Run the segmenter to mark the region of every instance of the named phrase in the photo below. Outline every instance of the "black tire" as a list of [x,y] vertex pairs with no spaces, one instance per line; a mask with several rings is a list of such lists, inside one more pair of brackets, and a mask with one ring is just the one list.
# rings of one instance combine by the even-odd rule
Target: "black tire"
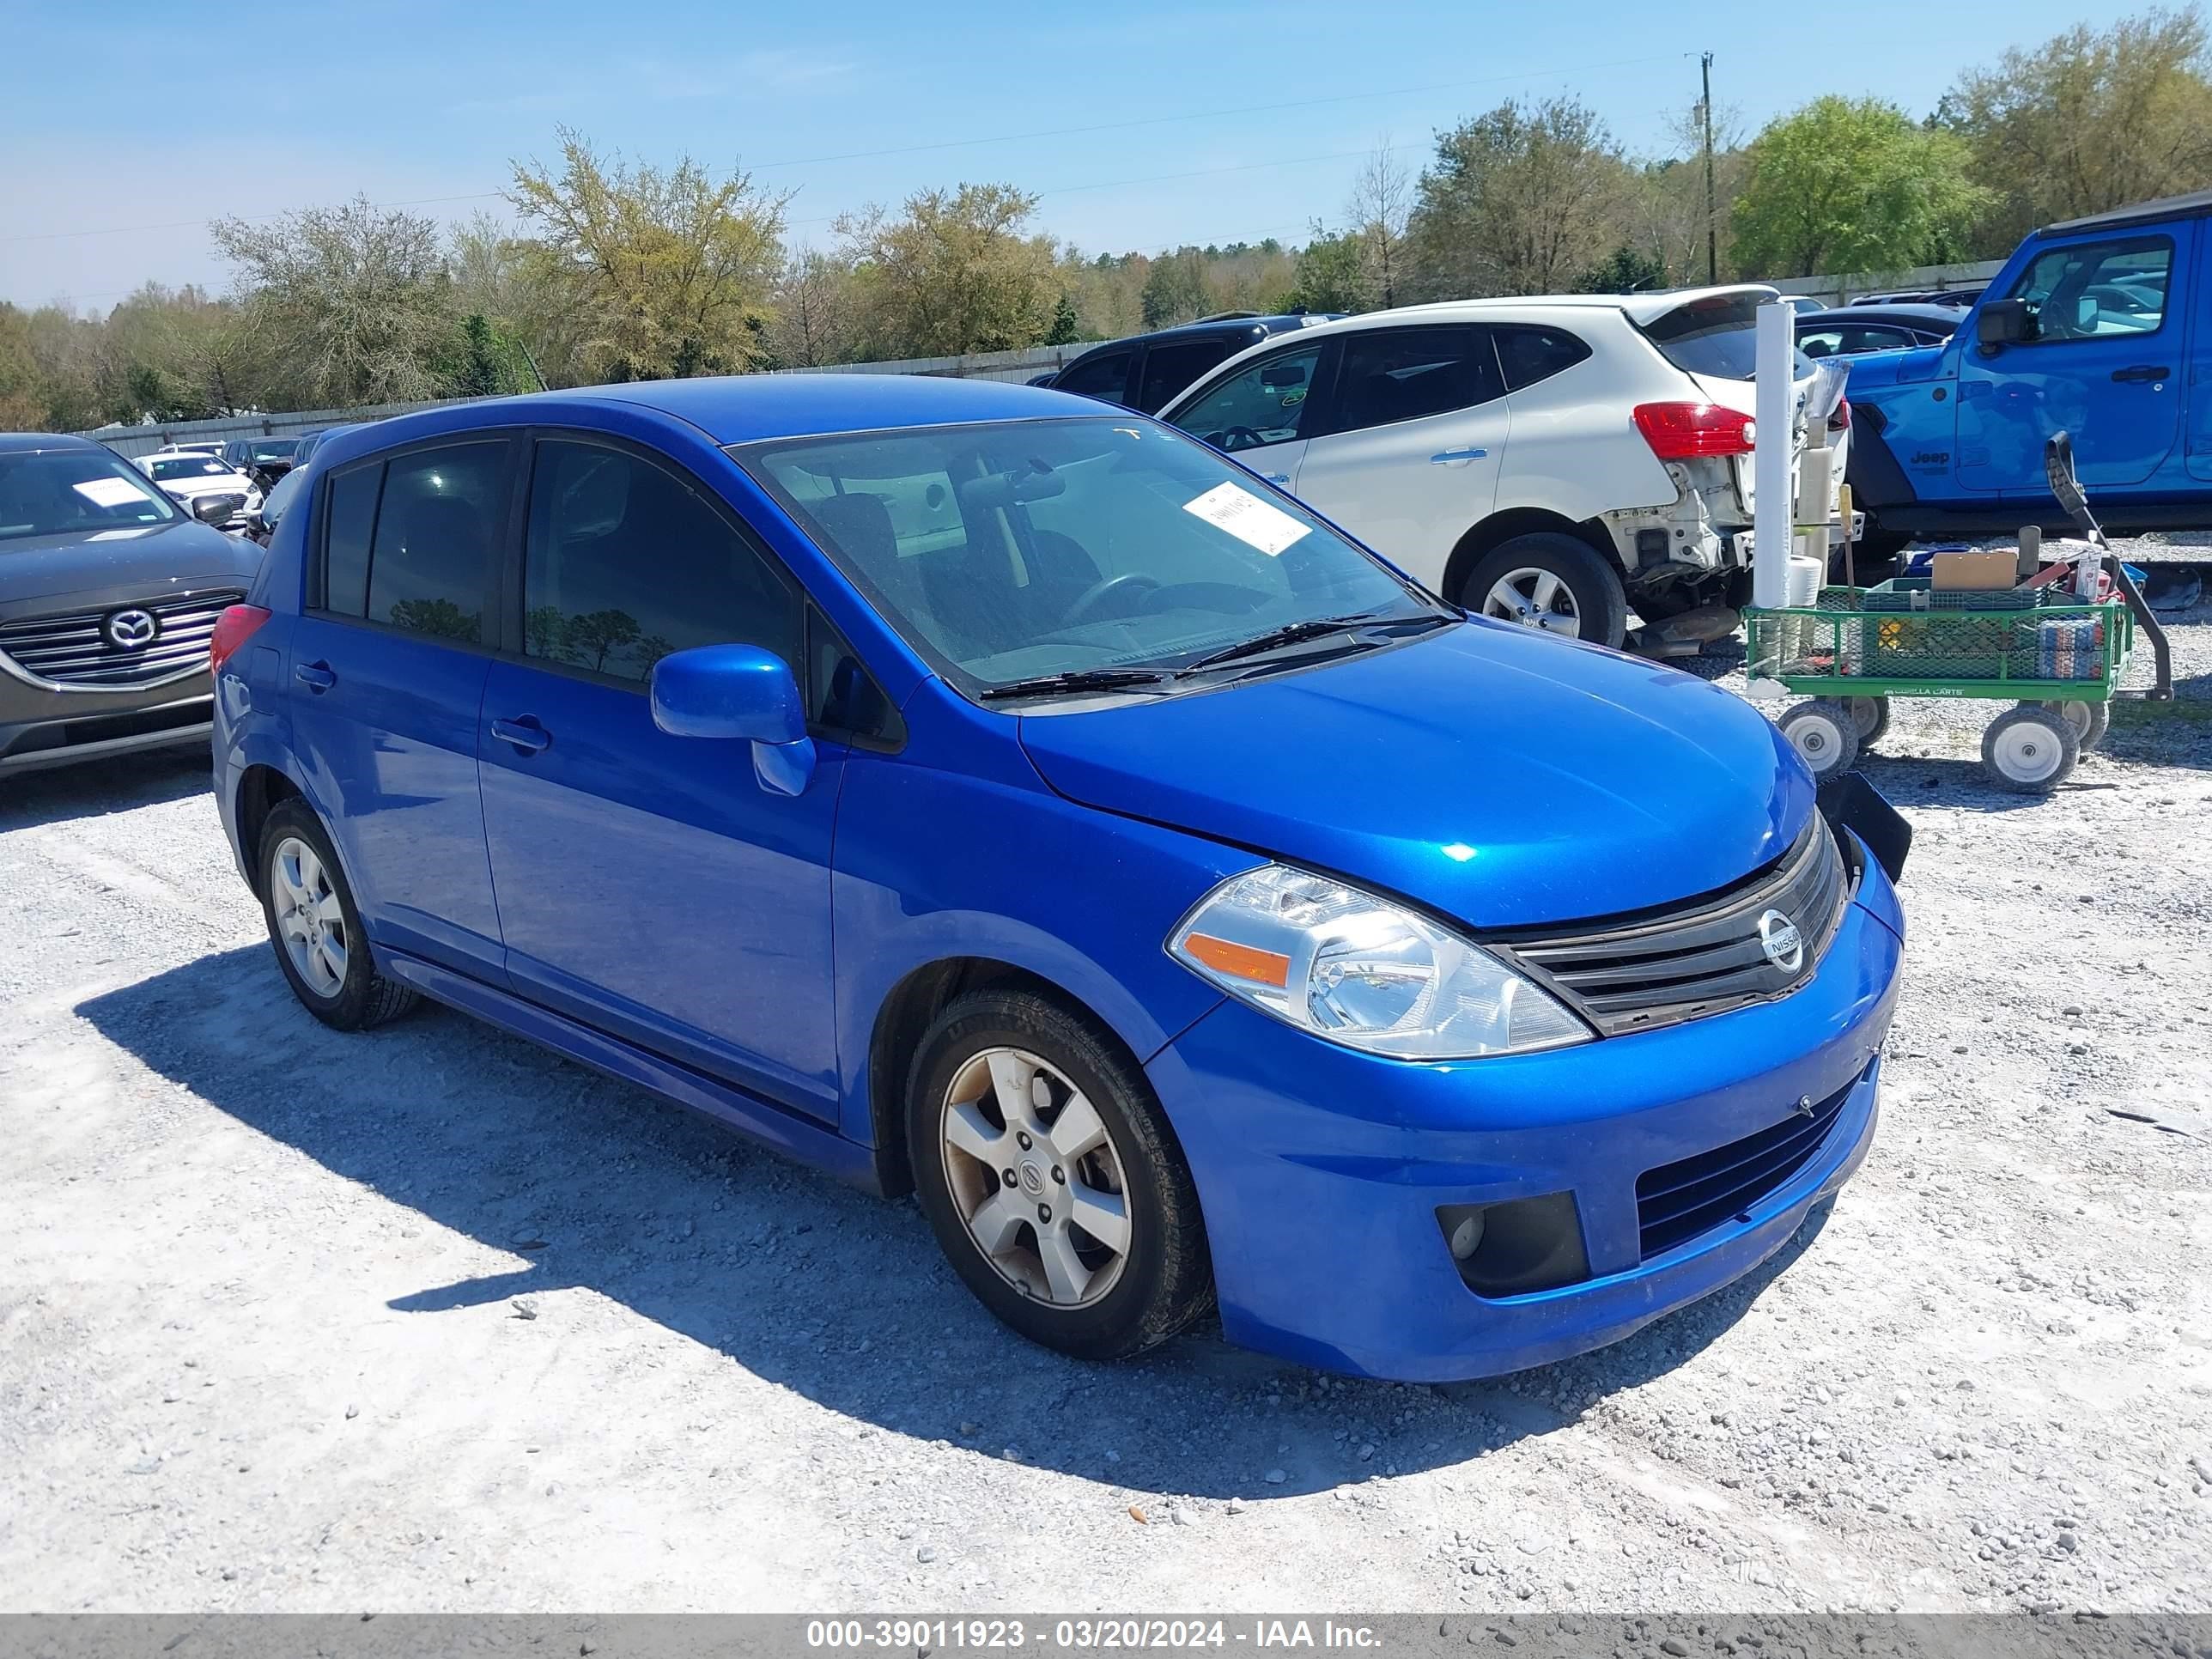
[[2046,702],[2040,705],[2063,718],[2075,730],[2080,752],[2091,752],[2100,744],[2109,729],[2110,708],[2107,703],[2075,701]]
[[2040,704],[2021,703],[2004,712],[1985,729],[1982,746],[1984,766],[1993,784],[2011,793],[2038,795],[2051,793],[2070,775],[2079,760],[2080,743],[2075,726],[2063,716]]
[[1572,605],[1577,627],[1574,637],[1619,649],[1626,639],[1628,603],[1621,574],[1586,543],[1560,532],[1534,532],[1510,538],[1476,562],[1454,600],[1465,610],[1510,622],[1516,619],[1488,608],[1492,588],[1510,574],[1522,569],[1542,571],[1563,582]]
[[[921,1039],[909,1072],[907,1095],[908,1144],[918,1198],[951,1264],[981,1302],[1018,1334],[1042,1346],[1085,1360],[1117,1358],[1150,1348],[1185,1329],[1212,1304],[1211,1264],[1197,1194],[1178,1144],[1140,1070],[1091,1020],[1042,996],[1024,990],[984,990],[963,994],[948,1006]],[[956,1193],[944,1135],[954,1083],[984,1054],[1003,1048],[1031,1054],[1091,1103],[1118,1166],[1129,1237],[1115,1278],[1097,1300],[1059,1307],[1014,1283],[972,1234]],[[1050,1202],[1069,1191],[1049,1184],[1026,1189]],[[1050,1148],[1038,1140],[1039,1162],[1049,1161]],[[1024,1185],[1030,1172],[1027,1165],[1009,1191]]]
[[[264,822],[257,857],[257,884],[272,947],[283,973],[303,1006],[325,1024],[343,1031],[363,1030],[390,1021],[413,1008],[420,1000],[417,992],[376,974],[355,902],[327,833],[313,811],[297,798],[279,802]],[[313,852],[340,913],[345,968],[343,977],[331,991],[312,983],[295,963],[280,922],[280,883],[276,867],[279,851],[292,840],[305,843]]]
[[1856,726],[1859,750],[1863,753],[1869,749],[1885,735],[1891,723],[1890,702],[1887,696],[1846,698],[1843,700],[1851,714]]
[[1850,708],[1841,700],[1823,698],[1792,706],[1779,720],[1780,729],[1817,780],[1822,781],[1849,770],[1857,759],[1860,746],[1857,723]]

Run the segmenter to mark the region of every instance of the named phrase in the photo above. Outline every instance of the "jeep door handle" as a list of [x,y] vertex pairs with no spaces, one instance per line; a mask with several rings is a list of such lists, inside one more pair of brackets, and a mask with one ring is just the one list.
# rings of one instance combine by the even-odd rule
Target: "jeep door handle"
[[314,662],[295,665],[295,674],[296,681],[319,695],[337,684],[337,675],[325,662]]
[[525,716],[515,720],[495,719],[490,723],[493,736],[526,755],[533,755],[550,746],[552,736],[533,717]]
[[1467,447],[1438,452],[1430,458],[1431,464],[1451,465],[1484,458],[1486,454],[1486,449],[1477,447]]
[[2142,383],[2161,382],[2172,377],[2171,369],[2168,366],[2136,365],[2114,371],[2110,377],[2112,381],[2119,383]]

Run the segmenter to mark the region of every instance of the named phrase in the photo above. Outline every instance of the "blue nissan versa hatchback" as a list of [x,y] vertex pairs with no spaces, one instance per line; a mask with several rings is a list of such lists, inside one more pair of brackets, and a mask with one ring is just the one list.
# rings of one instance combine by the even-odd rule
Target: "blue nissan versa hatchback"
[[1401,1379],[1464,1378],[1597,1346],[1747,1272],[1854,1171],[1874,1133],[1880,1047],[1896,994],[1903,925],[1891,884],[1858,834],[1832,827],[1789,744],[1746,703],[1688,675],[1457,613],[1233,461],[1150,419],[1044,389],[932,379],[775,375],[540,394],[389,419],[328,441],[276,531],[258,585],[218,629],[216,769],[222,820],[293,989],[328,1025],[368,1027],[426,994],[717,1117],[873,1190],[911,1189],[974,1293],[1025,1336],[1087,1358],[1130,1353],[1181,1329],[1216,1300],[1231,1340],[1328,1368]]

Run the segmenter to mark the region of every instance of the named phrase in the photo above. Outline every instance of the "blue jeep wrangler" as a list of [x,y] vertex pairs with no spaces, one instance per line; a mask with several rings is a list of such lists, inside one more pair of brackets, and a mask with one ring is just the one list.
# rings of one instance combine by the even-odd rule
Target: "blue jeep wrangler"
[[1947,343],[1854,356],[1848,386],[1855,419],[1848,473],[1856,505],[1869,514],[1864,548],[1869,559],[1892,557],[1912,539],[2011,533],[2027,523],[2060,532],[2071,527],[2045,479],[2044,444],[2057,430],[2070,433],[2080,477],[2107,531],[2212,528],[2212,190],[2052,225],[2027,236]]

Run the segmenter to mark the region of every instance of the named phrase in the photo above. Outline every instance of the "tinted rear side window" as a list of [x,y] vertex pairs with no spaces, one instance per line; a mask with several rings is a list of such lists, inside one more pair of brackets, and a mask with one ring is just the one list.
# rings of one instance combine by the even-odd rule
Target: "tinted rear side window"
[[1434,415],[1488,402],[1500,395],[1502,386],[1488,342],[1482,331],[1463,327],[1379,329],[1347,339],[1338,380],[1336,428],[1349,431]]
[[1126,350],[1102,354],[1081,360],[1066,369],[1055,382],[1054,389],[1120,402],[1124,395],[1132,354]]
[[801,613],[798,595],[763,555],[749,545],[690,487],[665,470],[625,452],[574,441],[545,441],[538,445],[525,562],[525,654],[641,684],[661,656],[708,644],[742,643],[763,647],[802,671]]
[[1672,365],[1690,374],[1747,381],[1753,377],[1757,313],[1760,296],[1753,293],[1715,295],[1682,306],[1644,325],[1643,331]]
[[368,617],[417,633],[471,643],[483,642],[494,609],[494,568],[508,446],[503,440],[457,445],[404,455],[390,460],[373,538],[368,586]]
[[1527,325],[1501,325],[1492,330],[1508,389],[1516,392],[1555,374],[1591,356],[1590,348],[1580,337],[1560,329]]
[[328,515],[325,544],[325,609],[355,617],[366,617],[369,550],[383,470],[381,463],[346,471],[331,477],[327,491]]
[[1214,338],[1152,347],[1147,355],[1134,407],[1146,413],[1155,412],[1176,394],[1231,355],[1255,342],[1242,338]]

